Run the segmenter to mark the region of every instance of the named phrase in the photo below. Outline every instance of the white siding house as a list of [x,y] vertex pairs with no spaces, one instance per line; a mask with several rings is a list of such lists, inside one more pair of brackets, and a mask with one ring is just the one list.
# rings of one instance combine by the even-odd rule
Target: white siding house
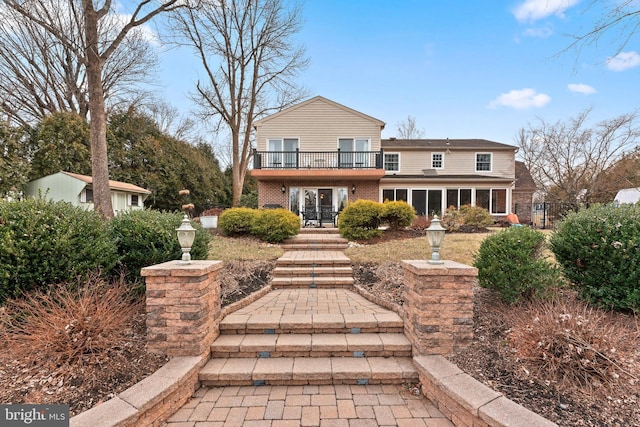
[[[27,184],[25,193],[26,197],[37,197],[41,196],[54,201],[65,201],[77,206],[93,209],[93,196],[92,177],[68,172],[59,172],[32,181]],[[132,184],[110,180],[109,183],[114,214],[122,211],[143,209],[144,202],[151,192],[145,189]]]

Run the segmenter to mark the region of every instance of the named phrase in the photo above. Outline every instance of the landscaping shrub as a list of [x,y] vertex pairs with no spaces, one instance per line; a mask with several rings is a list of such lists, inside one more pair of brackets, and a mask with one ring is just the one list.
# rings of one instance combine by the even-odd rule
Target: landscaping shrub
[[374,201],[361,199],[347,205],[339,216],[338,226],[340,234],[347,239],[356,240],[364,240],[382,235],[382,230],[377,229],[381,223],[381,218],[384,211],[384,204]]
[[59,285],[46,289],[39,289],[15,300],[8,300],[0,319],[0,338],[8,350],[18,359],[47,366],[52,370],[64,365],[102,363],[106,360],[105,355],[111,352],[118,353],[118,347],[124,340],[124,335],[138,306],[130,297],[123,283],[108,284],[95,275],[80,286]]
[[279,243],[287,238],[298,234],[300,227],[300,220],[299,216],[288,210],[283,208],[277,209],[262,209],[258,211],[253,220],[251,231],[253,235],[265,241],[272,243]]
[[640,205],[625,205],[618,207],[601,205],[568,214],[551,238],[551,248],[567,279],[577,285],[583,298],[593,304],[607,309],[640,311]]
[[224,234],[230,236],[234,236],[247,235],[251,233],[252,225],[258,211],[254,209],[242,207],[234,208],[226,209],[220,216],[218,220],[218,228],[221,229]]
[[[153,210],[136,210],[120,213],[110,221],[110,233],[116,245],[120,259],[120,263],[129,277],[134,279],[140,277],[140,270],[145,267],[173,260],[181,259],[181,250],[177,237],[176,230],[181,223],[184,214],[177,212],[164,212]],[[192,259],[207,259],[210,236],[199,224],[192,222],[192,226],[196,229],[196,236],[190,252]]]
[[405,201],[385,201],[383,205],[384,207],[382,218],[382,222],[388,225],[390,229],[395,230],[409,226],[412,222],[416,215],[415,209]]
[[442,220],[442,225],[449,231],[454,232],[458,231],[471,232],[484,229],[489,226],[493,225],[493,219],[486,209],[477,206],[463,205],[458,209],[452,206],[446,210]]
[[545,245],[545,237],[542,233],[527,227],[513,227],[486,238],[481,244],[475,257],[474,266],[478,268],[478,278],[480,286],[496,290],[505,302],[514,303],[537,296],[541,296],[549,289],[559,284],[559,272],[543,257],[542,252]]
[[605,312],[568,296],[563,296],[545,301],[538,301],[507,314],[511,319],[512,325],[509,340],[527,371],[531,372],[531,378],[537,378],[560,390],[578,390],[591,394],[595,392],[601,395],[610,392],[613,388],[631,391],[638,388],[633,379],[639,377],[638,367],[634,360],[637,349],[635,344],[639,337],[639,331],[620,318],[612,317]]
[[44,288],[57,283],[73,281],[96,270],[110,271],[118,260],[116,248],[108,233],[107,225],[97,213],[63,202],[53,202],[42,199],[29,198],[22,201],[9,202],[0,200],[0,304],[6,299],[35,289]]

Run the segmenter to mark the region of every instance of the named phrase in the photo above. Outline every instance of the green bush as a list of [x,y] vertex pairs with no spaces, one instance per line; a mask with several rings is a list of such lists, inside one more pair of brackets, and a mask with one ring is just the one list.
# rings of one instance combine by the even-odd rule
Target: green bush
[[416,216],[416,212],[414,208],[405,201],[385,201],[383,205],[384,207],[382,218],[382,222],[388,225],[390,229],[395,230],[409,226]]
[[543,256],[542,252],[545,246],[545,235],[528,227],[512,227],[486,238],[481,244],[475,257],[474,266],[478,268],[478,280],[480,286],[496,290],[505,302],[514,303],[544,295],[550,289],[559,285],[559,272]]
[[590,303],[606,309],[640,311],[640,205],[625,205],[618,207],[600,205],[568,214],[551,238],[551,248],[567,279],[578,286],[583,298]]
[[463,224],[471,227],[478,228],[485,228],[490,226],[494,223],[493,219],[490,214],[487,210],[481,207],[477,206],[464,205],[460,207],[460,212],[462,219]]
[[68,203],[47,201],[43,199],[28,198],[22,201],[7,202],[0,199],[0,303],[8,298],[17,296],[22,293],[81,278],[96,270],[110,271],[118,260],[115,245],[109,236],[106,223],[95,212],[72,206]]
[[[120,213],[110,221],[110,234],[116,245],[120,260],[120,264],[130,278],[137,278],[140,274],[140,270],[144,267],[182,258],[181,257],[181,250],[177,237],[176,229],[180,226],[184,214],[177,212],[164,212],[153,210],[136,210]],[[192,225],[196,230],[196,236],[190,252],[192,259],[207,259],[208,253],[209,234],[198,224],[192,221]]]
[[218,228],[220,228],[225,235],[232,236],[247,235],[251,233],[253,221],[257,215],[257,210],[243,207],[235,208],[226,209],[220,216],[218,220]]
[[287,209],[279,208],[281,209],[262,209],[256,214],[252,224],[252,234],[262,240],[272,243],[279,243],[287,238],[298,234],[300,227],[300,217]]
[[351,240],[364,240],[382,235],[382,230],[378,229],[381,223],[381,218],[384,211],[384,204],[374,201],[361,199],[349,204],[343,209],[338,218],[338,226],[340,234],[344,237]]

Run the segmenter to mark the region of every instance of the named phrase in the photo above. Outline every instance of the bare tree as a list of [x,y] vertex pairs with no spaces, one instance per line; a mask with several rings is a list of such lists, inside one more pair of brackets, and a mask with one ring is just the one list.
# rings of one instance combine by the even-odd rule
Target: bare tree
[[288,107],[300,101],[307,95],[292,81],[308,63],[302,48],[293,45],[293,38],[300,29],[300,8],[297,4],[287,9],[283,0],[203,0],[198,7],[183,9],[176,22],[183,42],[196,50],[204,68],[206,80],[197,82],[194,100],[198,105],[203,116],[215,120],[217,132],[224,126],[231,136],[233,205],[239,204],[251,154],[254,121],[260,118]]
[[101,24],[113,9],[112,0],[105,0],[97,5],[91,0],[57,0],[62,8],[71,10],[70,15],[79,21],[74,28],[81,29],[81,34],[74,33],[69,27],[59,25],[60,16],[53,11],[48,0],[3,0],[5,5],[17,12],[53,36],[54,40],[73,52],[74,56],[82,59],[86,74],[86,85],[88,93],[90,124],[90,138],[94,201],[95,209],[105,218],[113,218],[113,212],[109,184],[109,178],[106,135],[106,114],[104,81],[103,74],[107,60],[112,57],[132,30],[148,22],[162,12],[174,10],[177,6],[177,0],[168,0],[157,3],[150,0],[142,0],[134,4],[134,10],[116,32],[107,40],[101,39],[100,34]]
[[425,133],[424,129],[419,129],[416,124],[415,117],[408,115],[406,120],[399,122],[397,126],[398,134],[399,139],[419,139],[424,137]]
[[[14,122],[24,124],[43,120],[46,115],[61,111],[73,112],[88,119],[89,104],[86,86],[87,81],[83,58],[76,55],[79,50],[70,48],[71,44],[81,46],[81,17],[70,15],[79,10],[69,8],[58,0],[49,0],[48,15],[58,31],[67,34],[70,43],[62,44],[48,29],[10,8],[0,5],[0,44],[4,47],[0,51],[0,109]],[[132,31],[124,38],[122,46],[104,63],[103,84],[106,101],[112,106],[129,101],[140,94],[136,89],[140,83],[145,82],[156,67],[157,57],[150,44],[141,31]],[[103,41],[115,35],[120,16],[112,12],[101,23],[99,34]]]
[[547,196],[552,195],[560,201],[575,203],[580,201],[589,202],[592,196],[600,191],[604,174],[616,161],[635,148],[640,134],[636,121],[637,113],[627,114],[597,123],[591,128],[587,127],[587,119],[592,110],[588,109],[572,118],[550,124],[539,118],[537,126],[529,125],[528,129],[521,129],[517,137],[519,153],[539,188],[543,189]]
[[623,0],[612,2],[603,2],[599,0],[593,0],[588,4],[587,9],[593,7],[604,8],[604,13],[600,13],[600,17],[596,22],[591,29],[584,33],[572,36],[574,41],[566,48],[562,52],[575,49],[580,52],[582,48],[588,45],[597,44],[602,37],[606,34],[617,31],[617,33],[614,39],[617,44],[615,54],[620,53],[628,43],[637,33],[640,28],[640,3],[636,0]]

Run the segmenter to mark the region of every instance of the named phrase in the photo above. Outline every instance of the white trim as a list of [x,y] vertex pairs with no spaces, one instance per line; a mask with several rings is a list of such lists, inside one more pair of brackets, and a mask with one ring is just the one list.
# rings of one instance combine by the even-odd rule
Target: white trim
[[[395,174],[400,172],[401,168],[401,153],[399,152],[384,152],[383,155],[383,169],[385,170],[385,174]],[[398,169],[396,170],[387,170],[385,166],[387,162],[384,156],[388,156],[386,155],[397,155],[398,157]]]
[[[445,168],[445,153],[443,152],[432,152],[431,155],[431,169],[440,170],[444,170]],[[435,167],[434,164],[434,155],[440,155],[441,157],[441,167]]]
[[[493,153],[491,152],[476,152],[474,156],[474,168],[475,172],[487,172],[491,173],[493,168]],[[485,155],[485,154],[490,156],[489,166],[489,170],[478,170],[478,155]]]

